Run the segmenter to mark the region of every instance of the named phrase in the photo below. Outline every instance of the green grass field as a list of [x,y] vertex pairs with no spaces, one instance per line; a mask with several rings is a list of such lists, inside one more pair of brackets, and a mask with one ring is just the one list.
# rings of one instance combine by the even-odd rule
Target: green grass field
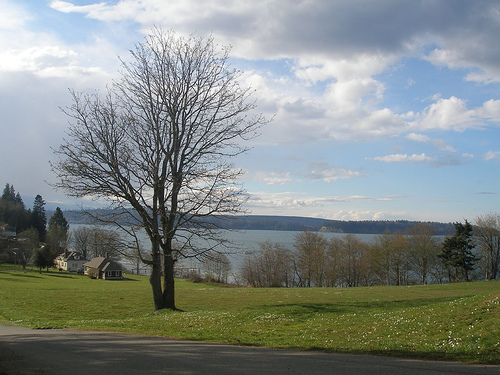
[[92,280],[84,276],[55,272],[39,274],[36,270],[26,272],[8,265],[0,265],[0,323],[40,328],[61,327],[96,330],[107,330],[244,345],[400,356],[500,364],[500,281],[405,287],[370,287],[343,289],[331,288],[260,289],[212,286],[177,279],[177,305],[182,311],[153,312],[152,296],[147,277],[128,275],[124,281]]

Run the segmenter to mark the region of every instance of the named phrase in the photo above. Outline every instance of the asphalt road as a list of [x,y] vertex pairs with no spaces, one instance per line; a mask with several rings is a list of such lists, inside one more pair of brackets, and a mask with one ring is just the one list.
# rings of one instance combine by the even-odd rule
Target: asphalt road
[[325,374],[378,374],[382,375],[401,374],[409,375],[420,374],[432,375],[436,374],[500,374],[500,366],[470,365],[457,363],[425,361],[383,357],[309,352],[223,345],[127,334],[82,331],[66,329],[40,330],[19,327],[0,325],[0,375],[32,374],[37,375],[88,375],[187,374],[221,375],[226,374],[302,374],[306,375]]

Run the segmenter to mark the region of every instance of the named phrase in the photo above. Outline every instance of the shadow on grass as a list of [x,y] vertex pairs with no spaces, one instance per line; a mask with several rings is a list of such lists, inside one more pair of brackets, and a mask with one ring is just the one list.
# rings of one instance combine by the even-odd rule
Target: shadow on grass
[[[20,278],[41,278],[43,277],[30,273],[32,274],[24,273],[17,273],[9,272],[9,276],[11,276],[12,277],[3,278],[3,280],[8,280],[19,281],[19,277]],[[16,279],[17,277],[18,279]]]
[[108,280],[106,281],[122,282],[138,282],[139,280],[129,278],[125,277],[123,279],[113,280]]
[[47,273],[46,276],[61,278],[73,279],[76,278],[75,276],[67,274],[55,274]]
[[456,300],[456,297],[437,297],[435,298],[424,298],[409,300],[358,302],[318,303],[303,303],[285,304],[267,305],[266,307],[281,313],[293,316],[304,317],[310,314],[329,313],[342,313],[359,312],[371,310],[375,311],[395,311],[401,309],[430,306],[443,303],[447,303]]

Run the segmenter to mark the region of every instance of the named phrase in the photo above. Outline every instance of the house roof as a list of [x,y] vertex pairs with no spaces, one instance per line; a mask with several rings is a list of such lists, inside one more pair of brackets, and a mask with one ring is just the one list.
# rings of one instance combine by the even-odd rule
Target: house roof
[[58,256],[57,256],[56,260],[61,260],[65,261],[72,260],[78,260],[83,261],[87,259],[83,258],[83,257],[82,253],[74,251],[66,251]]
[[123,270],[123,269],[119,263],[113,261],[108,258],[102,257],[95,257],[97,258],[93,258],[90,262],[84,263],[84,266],[91,268],[96,268],[102,271],[111,270],[115,271],[119,270]]
[[5,238],[15,238],[17,235],[18,234],[14,231],[0,231],[0,237]]

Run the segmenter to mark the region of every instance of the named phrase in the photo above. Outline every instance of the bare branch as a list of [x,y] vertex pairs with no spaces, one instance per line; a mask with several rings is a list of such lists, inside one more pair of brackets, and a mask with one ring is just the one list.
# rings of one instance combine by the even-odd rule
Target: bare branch
[[[147,38],[130,52],[131,60],[121,60],[121,76],[103,96],[98,93],[84,94],[71,91],[74,104],[63,110],[71,121],[67,139],[54,153],[59,159],[50,165],[59,179],[55,186],[62,189],[70,196],[107,200],[120,215],[100,219],[105,222],[113,222],[128,234],[139,250],[136,228],[144,228],[151,242],[151,258],[144,258],[138,249],[138,254],[144,262],[152,265],[151,281],[156,309],[167,307],[174,308],[173,289],[173,266],[177,256],[203,258],[225,245],[225,240],[217,236],[217,229],[208,219],[214,215],[230,216],[242,212],[241,205],[245,198],[244,191],[237,181],[241,174],[240,170],[234,168],[229,159],[247,150],[243,142],[256,136],[258,128],[267,122],[261,115],[249,116],[255,109],[255,102],[251,99],[252,91],[239,85],[238,79],[241,73],[231,68],[228,63],[230,48],[216,46],[212,38],[179,37],[173,32],[155,28]],[[160,275],[164,272],[164,288],[162,292]]]

